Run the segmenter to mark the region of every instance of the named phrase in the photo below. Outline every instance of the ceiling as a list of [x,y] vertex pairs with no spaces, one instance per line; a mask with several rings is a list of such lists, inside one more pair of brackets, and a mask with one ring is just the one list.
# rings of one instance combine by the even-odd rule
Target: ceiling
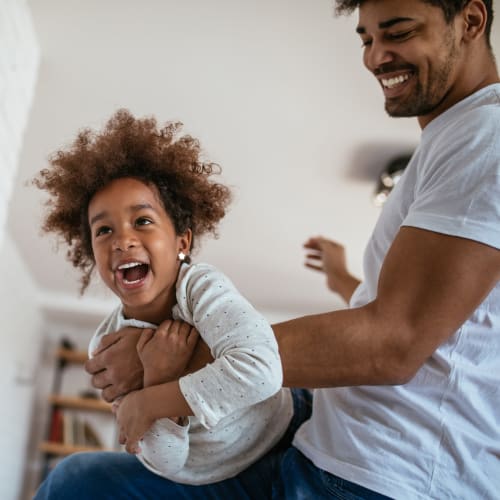
[[58,248],[53,238],[39,234],[43,195],[25,183],[44,165],[49,154],[68,143],[82,126],[100,127],[117,108],[126,107],[138,116],[155,114],[159,121],[181,120],[185,131],[199,138],[207,157],[223,166],[222,180],[233,188],[234,201],[219,230],[219,239],[205,239],[195,259],[211,262],[223,270],[255,306],[274,320],[339,307],[340,301],[326,290],[323,276],[304,268],[302,244],[309,236],[321,234],[345,243],[351,270],[360,275],[363,248],[379,213],[372,200],[378,174],[393,156],[413,150],[420,133],[414,119],[391,119],[384,114],[382,95],[373,77],[362,67],[360,43],[355,32],[356,16],[335,18],[331,0],[259,0],[252,2],[237,0],[144,0],[85,0],[34,0],[29,2],[41,51],[39,78],[23,147],[16,186],[9,214],[8,229],[40,290],[41,299],[47,311],[86,314],[105,311],[113,300],[97,281],[82,300],[78,296],[78,276],[65,260],[65,247]]

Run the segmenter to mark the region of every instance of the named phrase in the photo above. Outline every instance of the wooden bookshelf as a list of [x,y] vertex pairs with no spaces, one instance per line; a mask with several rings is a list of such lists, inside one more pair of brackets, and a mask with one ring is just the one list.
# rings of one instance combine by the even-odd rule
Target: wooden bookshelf
[[84,446],[78,445],[70,445],[62,443],[52,442],[48,441],[44,441],[39,444],[39,450],[45,453],[53,455],[62,456],[70,455],[70,454],[78,452],[97,451],[103,451],[103,448],[99,447]]
[[60,348],[56,350],[55,355],[57,359],[66,361],[70,363],[80,364],[84,364],[88,359],[88,355],[86,351],[75,350],[64,348]]
[[49,402],[55,406],[66,408],[70,408],[82,410],[86,410],[107,412],[111,412],[112,405],[102,400],[95,398],[87,398],[75,396],[70,396],[55,394],[49,395]]
[[87,351],[74,349],[69,341],[62,339],[60,346],[54,352],[54,375],[52,393],[48,396],[49,410],[48,428],[44,439],[37,445],[42,458],[42,470],[40,480],[41,482],[57,462],[64,457],[77,452],[110,451],[109,447],[101,445],[101,438],[96,431],[95,424],[92,424],[92,418],[91,413],[101,413],[111,415],[113,406],[98,397],[87,396],[85,391],[80,394],[65,394],[61,392],[63,378],[69,365],[80,365],[83,373],[83,366],[88,359]]

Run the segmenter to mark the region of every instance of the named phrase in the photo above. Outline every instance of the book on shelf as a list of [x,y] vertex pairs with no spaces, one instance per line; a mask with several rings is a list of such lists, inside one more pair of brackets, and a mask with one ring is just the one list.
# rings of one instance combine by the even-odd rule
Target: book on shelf
[[57,407],[53,409],[49,440],[52,442],[75,446],[86,446],[100,448],[104,447],[102,441],[92,425],[83,417],[79,415],[73,410],[68,410]]
[[55,407],[52,413],[51,423],[50,427],[49,440],[53,442],[63,442],[63,412],[61,408]]

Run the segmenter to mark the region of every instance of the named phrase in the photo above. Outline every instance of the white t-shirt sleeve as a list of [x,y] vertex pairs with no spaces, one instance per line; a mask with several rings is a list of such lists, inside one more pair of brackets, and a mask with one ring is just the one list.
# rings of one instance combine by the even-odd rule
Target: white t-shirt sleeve
[[269,323],[249,303],[236,289],[229,279],[213,267],[205,264],[197,264],[189,267],[178,281],[177,298],[181,318],[195,326],[203,339],[208,345],[215,360],[202,369],[179,380],[181,391],[196,416],[205,427],[213,427],[223,418],[239,409],[258,403],[270,397],[280,390],[282,382],[282,372],[277,343]]
[[[463,120],[442,131],[442,140],[433,140],[430,148],[421,147],[426,153],[418,168],[426,169],[419,173],[414,201],[402,225],[418,227],[454,236],[458,236],[481,242],[500,249],[500,168],[498,161],[500,145],[497,136],[500,124],[494,115],[484,113],[478,109],[464,116]],[[422,144],[427,139],[424,134]]]

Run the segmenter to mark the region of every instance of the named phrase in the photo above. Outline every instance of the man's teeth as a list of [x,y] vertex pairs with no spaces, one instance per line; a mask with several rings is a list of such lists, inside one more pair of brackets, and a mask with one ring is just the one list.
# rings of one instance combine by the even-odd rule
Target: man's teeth
[[404,74],[406,75],[402,75],[395,77],[387,79],[383,79],[381,80],[384,87],[390,89],[401,83],[405,82],[409,78],[410,74]]

